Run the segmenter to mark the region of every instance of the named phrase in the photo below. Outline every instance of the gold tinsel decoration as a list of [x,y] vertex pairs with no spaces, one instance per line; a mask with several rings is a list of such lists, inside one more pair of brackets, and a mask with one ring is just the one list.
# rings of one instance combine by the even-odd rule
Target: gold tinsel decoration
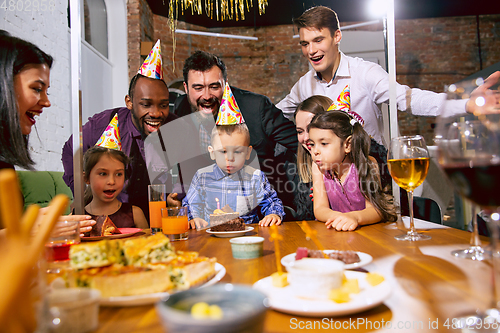
[[[232,20],[245,20],[245,4],[247,12],[250,12],[250,8],[253,8],[253,4],[254,0],[170,0],[169,5],[168,25],[172,33],[173,45],[173,53],[172,57],[173,67],[173,71],[175,71],[175,54],[176,44],[175,31],[177,27],[177,20],[179,13],[179,6],[181,11],[181,15],[184,15],[184,11],[190,9],[193,16],[195,14],[200,15],[204,12],[210,19],[214,19],[214,10],[217,21]],[[258,0],[259,15],[265,14],[265,9],[268,4],[268,0]]]

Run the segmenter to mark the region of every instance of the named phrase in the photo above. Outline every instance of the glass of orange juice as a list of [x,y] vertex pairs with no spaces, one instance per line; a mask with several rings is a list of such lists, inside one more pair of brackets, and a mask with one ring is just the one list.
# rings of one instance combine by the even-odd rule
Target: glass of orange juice
[[154,234],[161,231],[162,226],[162,222],[161,209],[166,207],[167,192],[165,184],[156,184],[148,186],[149,207],[150,223],[151,233]]
[[188,230],[189,226],[188,224],[187,207],[173,207],[169,208],[165,208],[161,209],[161,213],[162,227],[163,233],[168,236],[171,241],[184,240],[188,239]]

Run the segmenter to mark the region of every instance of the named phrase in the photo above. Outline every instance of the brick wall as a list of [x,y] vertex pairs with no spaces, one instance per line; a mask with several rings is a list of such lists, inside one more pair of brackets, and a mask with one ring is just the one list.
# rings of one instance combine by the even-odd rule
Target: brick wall
[[258,28],[236,28],[210,29],[178,21],[178,28],[182,29],[258,37],[258,41],[212,37],[182,34],[176,34],[175,72],[172,67],[172,35],[168,27],[167,18],[154,14],[155,39],[160,38],[162,42],[162,50],[166,81],[182,78],[182,67],[185,59],[196,50],[202,50],[214,53],[222,59],[228,68],[228,80],[231,85],[265,95],[269,97],[276,102],[282,99],[289,91],[298,78],[308,70],[308,62],[302,56],[298,47],[298,40],[290,38],[293,34],[293,27],[289,25]]
[[[476,72],[500,61],[500,15],[478,16],[480,49],[479,47],[476,16],[463,17],[438,18],[415,20],[397,20],[396,25],[397,82],[413,87],[440,92],[444,91],[444,86],[460,80]],[[417,117],[400,112],[399,119],[401,133],[405,135],[420,133],[424,135],[428,143],[432,143],[435,117]],[[482,68],[480,66],[479,54],[481,54]]]
[[[164,63],[164,73],[168,82],[182,77],[183,60],[198,49],[211,52],[221,57],[228,67],[228,79],[232,85],[268,96],[275,104],[288,93],[293,85],[308,69],[307,60],[302,56],[297,39],[292,39],[292,35],[297,33],[292,25],[256,28],[224,28],[210,29],[180,22],[178,28],[259,37],[256,41],[176,34],[175,71],[172,70],[172,37],[165,17],[153,15],[155,39],[161,38]],[[443,92],[444,85],[458,81],[480,70],[477,29],[479,25],[482,65],[482,69],[500,61],[500,15],[478,16],[478,24],[475,16],[405,20],[396,20],[396,47],[397,79],[399,83],[422,89]],[[399,118],[401,133],[406,135],[419,133],[424,135],[428,142],[432,142],[435,118],[416,117],[400,111]],[[381,29],[381,25],[358,28],[364,30]],[[342,22],[342,26],[359,22]],[[136,56],[129,53],[129,58]]]
[[142,63],[140,51],[141,42],[149,41],[156,41],[154,34],[153,23],[153,14],[146,0],[129,0],[127,4],[128,43],[128,56],[129,54],[128,62],[129,66],[128,67],[129,77],[132,78],[137,72]]
[[49,96],[52,106],[43,110],[42,116],[37,117],[37,122],[30,136],[30,148],[37,170],[43,170],[62,171],[61,154],[63,144],[71,134],[70,117],[70,99],[71,93],[70,89],[69,54],[69,38],[67,18],[67,0],[52,0],[46,2],[47,10],[43,11],[40,7],[37,12],[32,7],[26,7],[27,1],[15,1],[16,7],[11,8],[8,0],[6,10],[0,9],[0,29],[6,30],[13,35],[30,41],[54,57],[54,62],[51,70]]

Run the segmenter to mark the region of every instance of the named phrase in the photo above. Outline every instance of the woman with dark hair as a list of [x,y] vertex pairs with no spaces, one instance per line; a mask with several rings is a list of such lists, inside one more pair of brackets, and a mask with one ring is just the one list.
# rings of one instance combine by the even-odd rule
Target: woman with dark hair
[[[303,219],[310,220],[314,219],[312,196],[312,159],[307,142],[309,138],[307,127],[315,115],[323,113],[331,106],[333,101],[328,97],[320,95],[314,95],[301,102],[297,107],[294,113],[294,117],[299,145],[297,151],[297,165],[299,180],[295,197],[296,211],[296,220]],[[387,169],[385,158],[387,150],[371,138],[370,141],[370,159],[377,162],[380,169]],[[389,181],[383,176],[389,174],[381,172],[381,176],[382,188],[385,190],[391,178],[389,175]]]
[[300,103],[295,110],[294,117],[299,145],[297,149],[297,166],[299,178],[295,199],[296,213],[295,219],[300,220],[314,220],[313,204],[311,199],[312,193],[312,171],[311,173],[312,160],[309,149],[306,144],[309,138],[307,128],[313,117],[318,114],[325,112],[332,103],[332,100],[328,97],[319,95],[315,95],[308,98]]
[[29,154],[28,147],[28,137],[35,122],[35,116],[41,114],[43,107],[50,107],[50,102],[46,93],[49,85],[50,70],[53,60],[51,56],[45,53],[33,44],[12,36],[4,31],[0,31],[0,80],[0,133],[0,168],[19,166],[26,169],[33,169],[34,163]]
[[[33,171],[34,162],[30,156],[28,146],[28,138],[33,126],[36,122],[35,117],[40,115],[44,107],[51,107],[47,91],[50,84],[50,69],[54,59],[32,43],[12,36],[4,30],[0,30],[0,153],[0,169],[19,167]],[[82,215],[64,216],[64,220],[80,221],[80,231],[83,233],[91,230],[91,226],[95,223],[90,216]]]

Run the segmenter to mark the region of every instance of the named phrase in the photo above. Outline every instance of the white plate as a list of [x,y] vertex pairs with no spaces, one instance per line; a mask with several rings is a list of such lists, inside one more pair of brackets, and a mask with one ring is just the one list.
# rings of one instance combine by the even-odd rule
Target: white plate
[[[158,301],[162,298],[167,296],[170,294],[167,292],[160,293],[154,293],[141,295],[113,297],[101,298],[100,305],[105,306],[137,306],[156,303]],[[226,274],[226,270],[224,266],[218,263],[215,263],[215,269],[216,275],[212,279],[208,281],[204,284],[199,287],[200,288],[206,287],[214,284],[221,280]]]
[[[361,267],[366,265],[372,262],[373,259],[372,256],[366,253],[360,252],[356,252],[360,258],[360,262],[355,263],[351,264],[346,264],[344,265],[344,269],[353,269]],[[282,265],[286,267],[295,261],[295,257],[296,253],[292,253],[283,257],[281,260]],[[334,250],[325,250],[326,254],[334,252]]]
[[255,229],[254,228],[250,226],[245,226],[245,230],[237,231],[222,231],[218,232],[214,231],[211,231],[211,229],[207,229],[206,232],[217,237],[223,238],[227,238],[234,237],[242,236],[246,233],[251,231]]
[[345,271],[345,274],[348,279],[358,279],[359,286],[361,290],[359,294],[350,294],[351,300],[345,303],[339,303],[326,299],[306,299],[295,296],[290,286],[279,288],[273,286],[271,276],[267,277],[256,282],[252,287],[268,295],[270,302],[270,307],[278,311],[295,315],[300,315],[312,317],[324,317],[339,316],[361,312],[374,307],[384,302],[389,296],[391,292],[391,286],[387,280],[374,287],[366,282],[366,273],[351,271]]

